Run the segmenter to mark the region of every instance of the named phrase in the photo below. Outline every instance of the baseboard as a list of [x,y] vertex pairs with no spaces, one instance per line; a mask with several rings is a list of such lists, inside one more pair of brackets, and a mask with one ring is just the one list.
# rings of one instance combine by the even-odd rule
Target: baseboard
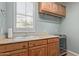
[[75,56],[79,56],[79,54],[69,50],[66,51],[69,53],[70,53]]

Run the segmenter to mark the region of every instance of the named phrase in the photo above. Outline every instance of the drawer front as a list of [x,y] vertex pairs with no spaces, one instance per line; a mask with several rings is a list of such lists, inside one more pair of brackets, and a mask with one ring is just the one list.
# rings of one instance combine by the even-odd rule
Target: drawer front
[[23,42],[21,43],[16,43],[12,44],[2,45],[0,47],[0,53],[3,52],[11,51],[19,49],[28,48],[28,42]]
[[52,39],[48,39],[48,43],[58,42],[59,40],[59,38],[50,38]]
[[29,43],[29,47],[31,47],[43,45],[47,44],[47,40],[39,40],[35,41],[30,41]]
[[18,50],[11,53],[10,55],[15,56],[28,56],[28,49],[21,49],[23,50]]
[[0,56],[28,56],[28,49],[20,49],[22,50],[18,50],[9,52],[4,53],[0,53]]

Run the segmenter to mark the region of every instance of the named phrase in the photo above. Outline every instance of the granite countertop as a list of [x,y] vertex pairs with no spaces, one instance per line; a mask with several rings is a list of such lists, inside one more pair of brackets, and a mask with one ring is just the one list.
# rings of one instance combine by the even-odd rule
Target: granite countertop
[[23,37],[18,37],[11,39],[2,39],[0,40],[0,44],[5,44],[14,43],[26,41],[37,40],[50,38],[58,37],[60,36],[52,35],[46,35],[44,36],[38,36],[32,37],[34,36],[28,37],[21,38]]

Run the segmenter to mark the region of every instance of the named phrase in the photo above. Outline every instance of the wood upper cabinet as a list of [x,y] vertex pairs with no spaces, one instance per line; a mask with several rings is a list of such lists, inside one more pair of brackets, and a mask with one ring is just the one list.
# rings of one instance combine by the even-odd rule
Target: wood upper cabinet
[[55,3],[51,3],[51,9],[52,10],[48,11],[54,14],[57,14],[58,10],[58,5]]
[[47,56],[47,45],[44,45],[40,46],[29,48],[29,56]]
[[39,6],[40,8],[40,12],[43,13],[46,11],[50,12],[48,11],[52,9],[50,9],[51,7],[51,3],[43,2],[38,4],[41,6]]
[[54,2],[43,2],[39,3],[39,12],[45,14],[47,14],[55,16],[65,16],[66,15],[66,11],[65,8],[66,10],[65,6],[64,6],[60,4],[58,4]]
[[62,16],[66,16],[66,10],[65,6],[61,5],[58,5],[58,14]]

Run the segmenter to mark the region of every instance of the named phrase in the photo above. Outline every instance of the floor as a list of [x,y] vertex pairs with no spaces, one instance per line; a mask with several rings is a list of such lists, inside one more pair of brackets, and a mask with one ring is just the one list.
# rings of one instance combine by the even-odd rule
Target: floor
[[66,56],[76,56],[72,54],[68,52]]

